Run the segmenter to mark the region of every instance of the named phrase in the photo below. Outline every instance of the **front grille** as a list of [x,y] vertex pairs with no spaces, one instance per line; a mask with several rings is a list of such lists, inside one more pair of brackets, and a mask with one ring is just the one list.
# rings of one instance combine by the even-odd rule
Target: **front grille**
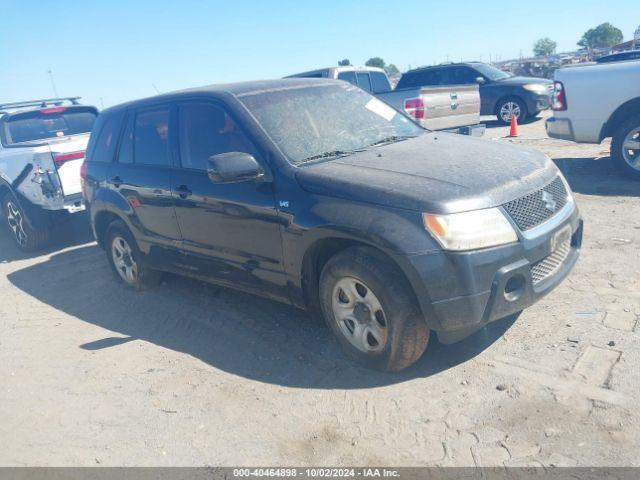
[[569,239],[561,244],[556,250],[542,260],[534,264],[531,268],[532,279],[534,286],[538,284],[547,278],[555,274],[567,258],[571,250],[571,240]]
[[556,177],[553,181],[541,189],[537,191],[502,205],[520,229],[524,231],[531,229],[546,221],[565,206],[568,200],[568,194],[564,184],[560,177]]

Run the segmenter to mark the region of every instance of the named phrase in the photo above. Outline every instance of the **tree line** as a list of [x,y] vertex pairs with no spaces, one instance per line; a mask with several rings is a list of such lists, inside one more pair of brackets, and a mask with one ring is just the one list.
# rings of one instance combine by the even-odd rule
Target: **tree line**
[[[583,35],[577,43],[578,46],[591,50],[598,49],[609,48],[622,42],[624,37],[622,31],[607,21],[593,28],[588,29]],[[547,36],[538,40],[534,43],[533,50],[535,56],[547,56],[555,53],[558,44]]]

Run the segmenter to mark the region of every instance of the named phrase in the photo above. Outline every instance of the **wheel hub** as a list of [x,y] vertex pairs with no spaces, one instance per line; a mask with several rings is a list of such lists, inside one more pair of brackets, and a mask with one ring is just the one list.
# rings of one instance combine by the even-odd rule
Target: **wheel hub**
[[366,284],[359,280],[351,277],[344,277],[337,282],[334,287],[332,300],[333,316],[342,335],[357,349],[366,353],[380,351],[386,346],[388,335],[387,319],[380,302],[374,293]]
[[365,303],[361,302],[356,302],[353,313],[355,318],[359,324],[363,325],[371,321],[371,311],[369,307]]

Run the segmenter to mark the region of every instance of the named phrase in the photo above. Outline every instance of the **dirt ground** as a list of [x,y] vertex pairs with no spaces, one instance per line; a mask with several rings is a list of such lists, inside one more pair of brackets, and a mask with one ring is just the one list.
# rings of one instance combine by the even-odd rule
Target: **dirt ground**
[[537,148],[550,155],[567,176],[586,222],[583,254],[572,275],[548,296],[518,317],[496,322],[460,344],[444,346],[433,335],[427,352],[415,366],[399,374],[383,374],[361,369],[346,358],[321,321],[293,308],[221,288],[169,275],[160,287],[143,293],[131,292],[114,281],[102,251],[93,242],[83,218],[76,218],[48,252],[30,256],[19,253],[3,231],[0,241],[0,465],[79,466],[106,465],[184,466],[197,465],[371,465],[408,466],[437,465],[564,465],[640,465],[640,409],[637,398],[640,387],[640,184],[624,179],[611,168],[607,145],[585,146],[546,138],[542,118],[521,126],[519,139],[504,139],[507,129],[490,122],[485,138]]

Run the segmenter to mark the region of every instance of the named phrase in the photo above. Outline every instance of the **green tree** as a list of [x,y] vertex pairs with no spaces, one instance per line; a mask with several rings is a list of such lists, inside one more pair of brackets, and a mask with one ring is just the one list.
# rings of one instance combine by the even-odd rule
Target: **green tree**
[[367,66],[381,68],[385,68],[385,62],[382,58],[378,57],[373,57],[369,59],[365,62],[366,67]]
[[393,76],[399,73],[399,69],[393,64],[389,64],[384,67],[384,68],[388,76]]
[[533,50],[535,56],[547,56],[552,54],[556,52],[557,43],[549,38],[545,37],[538,40],[534,43]]
[[342,60],[339,60],[338,62],[338,66],[350,66],[351,64],[350,60],[346,58]]
[[576,44],[587,49],[607,48],[622,42],[623,40],[623,35],[620,29],[607,22],[601,24],[594,28],[587,30]]

